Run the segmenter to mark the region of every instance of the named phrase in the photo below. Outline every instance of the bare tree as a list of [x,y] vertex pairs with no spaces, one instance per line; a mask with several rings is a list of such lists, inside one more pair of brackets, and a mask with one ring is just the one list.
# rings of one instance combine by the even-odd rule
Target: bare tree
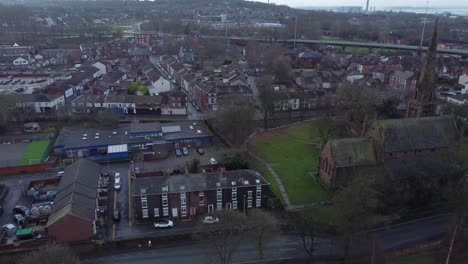
[[245,238],[242,234],[246,232],[247,220],[246,216],[238,211],[230,210],[225,210],[221,211],[217,211],[215,215],[220,218],[221,225],[219,226],[206,225],[202,223],[196,226],[194,236],[203,240],[211,242],[213,251],[214,254],[221,264],[226,264],[231,263],[231,259],[232,255]]
[[245,97],[239,96],[240,97],[224,98],[220,107],[221,109],[215,115],[215,124],[222,134],[226,137],[231,140],[233,144],[242,144],[244,141],[253,130],[254,126],[254,122],[253,122],[255,111],[253,103],[245,99]]
[[316,230],[315,225],[310,208],[304,206],[304,209],[298,215],[296,219],[296,224],[295,228],[299,233],[301,239],[302,245],[305,251],[309,256],[313,256],[314,251],[315,253],[317,243],[316,242]]
[[257,249],[257,259],[260,261],[264,259],[264,254],[267,246],[269,242],[271,242],[273,238],[277,236],[278,229],[275,218],[269,213],[265,211],[258,209],[253,209],[249,211],[247,221],[248,219],[248,226],[250,231],[250,235],[255,242]]
[[18,264],[60,264],[64,263],[71,264],[78,264],[80,263],[79,259],[73,251],[69,247],[61,245],[48,245],[37,250],[32,252],[27,255],[18,262]]
[[273,116],[274,114],[274,102],[275,98],[271,76],[264,76],[264,77],[257,79],[257,87],[259,91],[259,98],[261,105],[261,106],[263,113],[264,125],[264,129],[268,129],[268,117],[269,115]]
[[347,82],[343,82],[339,87],[336,94],[336,105],[338,109],[346,113],[346,116],[349,121],[363,126],[363,131],[365,131],[368,122],[376,118],[376,114],[378,102],[376,93],[369,88],[363,87],[358,87]]

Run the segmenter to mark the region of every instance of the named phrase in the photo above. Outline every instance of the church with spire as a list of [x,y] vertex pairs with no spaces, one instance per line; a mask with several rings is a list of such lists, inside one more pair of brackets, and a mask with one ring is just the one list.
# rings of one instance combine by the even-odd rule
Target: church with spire
[[331,190],[335,190],[344,185],[352,178],[361,175],[389,178],[407,179],[416,175],[433,177],[439,179],[447,178],[447,172],[454,170],[454,163],[453,151],[458,147],[462,132],[452,116],[436,116],[436,64],[438,23],[436,21],[433,35],[427,53],[424,65],[420,73],[414,94],[408,102],[406,118],[395,119],[377,120],[367,129],[362,137],[344,138],[330,140],[322,146],[318,169],[318,175],[325,185]]
[[437,107],[436,98],[436,64],[437,46],[438,24],[438,20],[436,20],[433,35],[427,53],[425,62],[418,79],[413,97],[409,100],[406,117],[411,118],[415,118],[429,116],[434,116],[436,112],[436,105]]

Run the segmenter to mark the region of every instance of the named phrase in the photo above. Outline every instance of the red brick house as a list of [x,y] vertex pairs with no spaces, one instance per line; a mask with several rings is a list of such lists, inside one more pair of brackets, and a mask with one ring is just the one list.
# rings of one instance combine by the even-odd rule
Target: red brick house
[[140,46],[148,46],[152,44],[156,41],[158,37],[158,33],[156,32],[135,32],[134,35],[135,43]]
[[269,196],[269,184],[261,174],[251,170],[238,170],[236,171],[227,171],[167,176],[138,177],[134,180],[132,192],[132,199],[135,215],[135,219],[139,222],[151,222],[157,219],[162,218],[183,219],[192,218],[200,215],[213,213],[218,210],[238,210],[242,211],[266,206]]
[[[453,118],[448,116],[441,117],[431,117],[396,119],[382,120],[376,121],[369,129],[365,137],[357,138],[348,138],[331,140],[325,144],[321,152],[318,171],[318,175],[329,188],[333,190],[344,184],[356,175],[382,175],[387,172],[396,175],[413,170],[414,164],[423,164],[420,169],[418,165],[418,172],[426,172],[427,176],[432,174],[428,171],[434,170],[443,171],[444,164],[438,164],[436,169],[434,164],[424,164],[424,157],[431,156],[432,159],[441,160],[457,145],[460,137],[459,130]],[[447,162],[447,166],[452,165]]]
[[413,90],[416,88],[417,78],[417,77],[413,72],[409,71],[403,71],[405,72],[399,71],[395,71],[390,77],[389,81],[389,85],[394,88],[397,89],[409,89]]
[[218,95],[216,91],[216,88],[214,84],[206,84],[201,82],[197,82],[189,87],[189,93],[190,97],[199,107],[205,111],[218,111]]
[[65,172],[60,181],[57,194],[52,209],[52,213],[47,222],[47,229],[49,237],[57,243],[84,241],[92,239],[96,232],[96,227],[95,222],[97,218],[97,203],[98,196],[97,191],[100,174],[100,165],[85,159],[80,159],[65,169]]

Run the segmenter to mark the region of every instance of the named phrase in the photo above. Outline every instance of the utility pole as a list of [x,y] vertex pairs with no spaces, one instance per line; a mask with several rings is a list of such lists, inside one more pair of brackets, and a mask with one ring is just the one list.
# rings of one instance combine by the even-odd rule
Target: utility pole
[[420,48],[422,48],[424,37],[427,20],[428,9],[429,1],[430,0],[427,0],[426,3],[426,8],[424,21],[423,25],[422,36],[421,34]]
[[296,47],[297,31],[297,23],[298,17],[296,13],[295,22],[294,37],[294,50]]

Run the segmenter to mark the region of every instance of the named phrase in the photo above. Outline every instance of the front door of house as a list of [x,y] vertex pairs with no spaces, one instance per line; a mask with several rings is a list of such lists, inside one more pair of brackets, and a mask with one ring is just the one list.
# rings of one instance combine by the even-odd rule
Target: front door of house
[[215,207],[211,204],[212,205],[208,205],[208,213],[211,214],[213,213],[213,208]]
[[172,217],[176,218],[177,216],[178,218],[178,209],[176,208],[172,208]]

